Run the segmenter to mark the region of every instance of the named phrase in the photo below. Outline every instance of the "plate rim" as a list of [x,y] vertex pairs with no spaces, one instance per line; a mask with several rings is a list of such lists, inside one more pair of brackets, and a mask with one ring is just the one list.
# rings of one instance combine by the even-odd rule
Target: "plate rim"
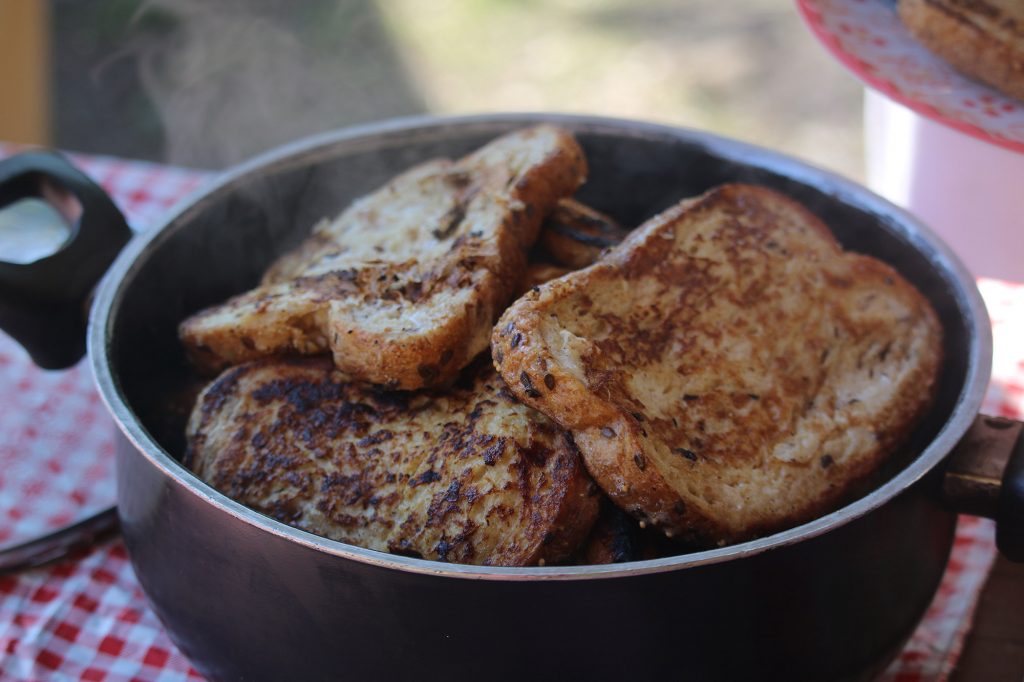
[[[977,139],[1017,153],[1024,153],[1024,140],[1014,140],[994,133],[980,126],[947,116],[933,105],[907,96],[885,79],[873,75],[861,69],[856,56],[841,48],[831,33],[827,32],[816,18],[819,14],[817,0],[795,0],[799,14],[811,32],[822,46],[849,71],[866,85],[922,116]],[[977,81],[976,86],[991,90],[1003,97],[1007,96]]]

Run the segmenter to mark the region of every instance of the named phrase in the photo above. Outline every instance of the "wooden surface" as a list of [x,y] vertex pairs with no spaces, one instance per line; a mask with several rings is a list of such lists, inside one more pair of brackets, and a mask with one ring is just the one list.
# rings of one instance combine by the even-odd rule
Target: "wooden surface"
[[50,103],[49,80],[50,64],[48,3],[43,0],[0,0],[0,84],[3,84],[4,93],[0,103],[0,139],[12,142],[46,144],[50,141]]
[[999,682],[1004,681],[1019,682],[1024,680],[1024,564],[1012,564],[1000,556],[982,593],[975,619],[975,624],[966,641],[964,651],[957,668],[951,677],[951,682]]

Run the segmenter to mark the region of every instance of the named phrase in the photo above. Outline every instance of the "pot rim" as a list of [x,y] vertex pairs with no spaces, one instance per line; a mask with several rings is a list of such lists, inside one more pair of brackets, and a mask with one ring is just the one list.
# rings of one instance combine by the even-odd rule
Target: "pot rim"
[[[670,125],[590,115],[542,113],[506,113],[449,117],[415,116],[370,123],[314,135],[267,151],[225,172],[177,203],[156,226],[135,237],[121,252],[98,287],[92,307],[87,335],[90,361],[100,395],[127,440],[144,457],[184,491],[258,529],[319,552],[384,568],[446,577],[508,581],[537,581],[612,578],[660,573],[739,559],[811,539],[855,520],[882,505],[921,479],[953,449],[979,412],[990,377],[992,358],[991,330],[985,306],[971,274],[945,243],[912,215],[851,180],[785,154],[706,132]],[[903,470],[863,497],[835,511],[804,524],[754,540],[719,548],[657,559],[605,565],[533,567],[489,567],[447,563],[394,555],[330,540],[287,525],[248,508],[212,488],[182,466],[154,440],[131,411],[111,367],[111,337],[114,315],[124,295],[124,282],[142,267],[140,258],[156,248],[208,198],[253,174],[290,162],[296,155],[320,150],[331,156],[341,147],[354,148],[373,146],[376,140],[433,132],[440,134],[451,128],[481,132],[541,122],[560,124],[580,132],[611,132],[639,137],[673,137],[699,144],[716,156],[767,169],[828,192],[833,197],[879,215],[895,218],[891,227],[926,256],[932,265],[957,283],[953,296],[968,319],[970,334],[966,377],[948,420],[925,449]]]

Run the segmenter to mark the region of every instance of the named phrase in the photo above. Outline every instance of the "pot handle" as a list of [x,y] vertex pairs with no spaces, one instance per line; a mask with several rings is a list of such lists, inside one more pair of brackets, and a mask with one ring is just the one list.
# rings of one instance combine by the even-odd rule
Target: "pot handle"
[[1024,422],[998,417],[980,415],[948,458],[941,494],[946,505],[958,512],[996,519],[996,542],[1001,553],[1011,561],[1024,562],[1024,437]]
[[[45,369],[61,369],[73,365],[84,355],[88,307],[93,289],[132,234],[122,214],[103,190],[62,156],[54,152],[30,151],[0,161],[0,327],[24,347],[38,366]],[[44,237],[57,248],[46,248]]]

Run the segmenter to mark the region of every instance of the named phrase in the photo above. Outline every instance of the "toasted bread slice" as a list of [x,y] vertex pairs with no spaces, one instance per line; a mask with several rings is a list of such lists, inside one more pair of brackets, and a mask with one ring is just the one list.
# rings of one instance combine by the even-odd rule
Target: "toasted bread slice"
[[571,431],[592,476],[618,506],[680,539],[707,544],[740,540],[808,520],[840,503],[902,441],[929,404],[936,385],[941,353],[941,328],[928,302],[890,267],[868,256],[844,252],[825,226],[802,206],[768,189],[745,185],[725,185],[655,216],[593,266],[545,284],[516,301],[501,318],[492,336],[493,359],[515,395]]
[[543,125],[503,136],[457,162],[437,159],[406,172],[373,194],[358,200],[335,220],[322,222],[305,243],[270,267],[260,287],[191,316],[180,325],[180,337],[198,366],[208,371],[270,355],[332,353],[337,367],[355,380],[405,389],[445,384],[486,347],[491,325],[519,287],[527,251],[536,239],[541,221],[560,199],[572,193],[584,179],[586,167],[582,152],[570,134],[553,126]]
[[529,261],[517,295],[521,295],[532,288],[575,270],[592,264],[604,250],[619,243],[628,233],[611,218],[573,199],[562,199],[542,225],[537,247],[529,254]]
[[290,525],[333,539],[368,548],[448,562],[515,566],[560,561],[574,552],[587,535],[597,515],[599,495],[567,433],[539,413],[515,401],[487,361],[467,369],[467,383],[438,392],[378,393],[347,383],[327,358],[266,359],[227,370],[203,392],[189,420],[187,463],[204,480],[236,500]]
[[539,243],[544,252],[554,263],[572,269],[584,268],[594,262],[604,250],[616,245],[627,236],[628,231],[623,228],[612,218],[574,199],[562,199],[542,226]]
[[899,0],[898,9],[899,16],[914,37],[957,69],[984,82],[1009,96],[1024,100],[1024,3],[1019,0]]

